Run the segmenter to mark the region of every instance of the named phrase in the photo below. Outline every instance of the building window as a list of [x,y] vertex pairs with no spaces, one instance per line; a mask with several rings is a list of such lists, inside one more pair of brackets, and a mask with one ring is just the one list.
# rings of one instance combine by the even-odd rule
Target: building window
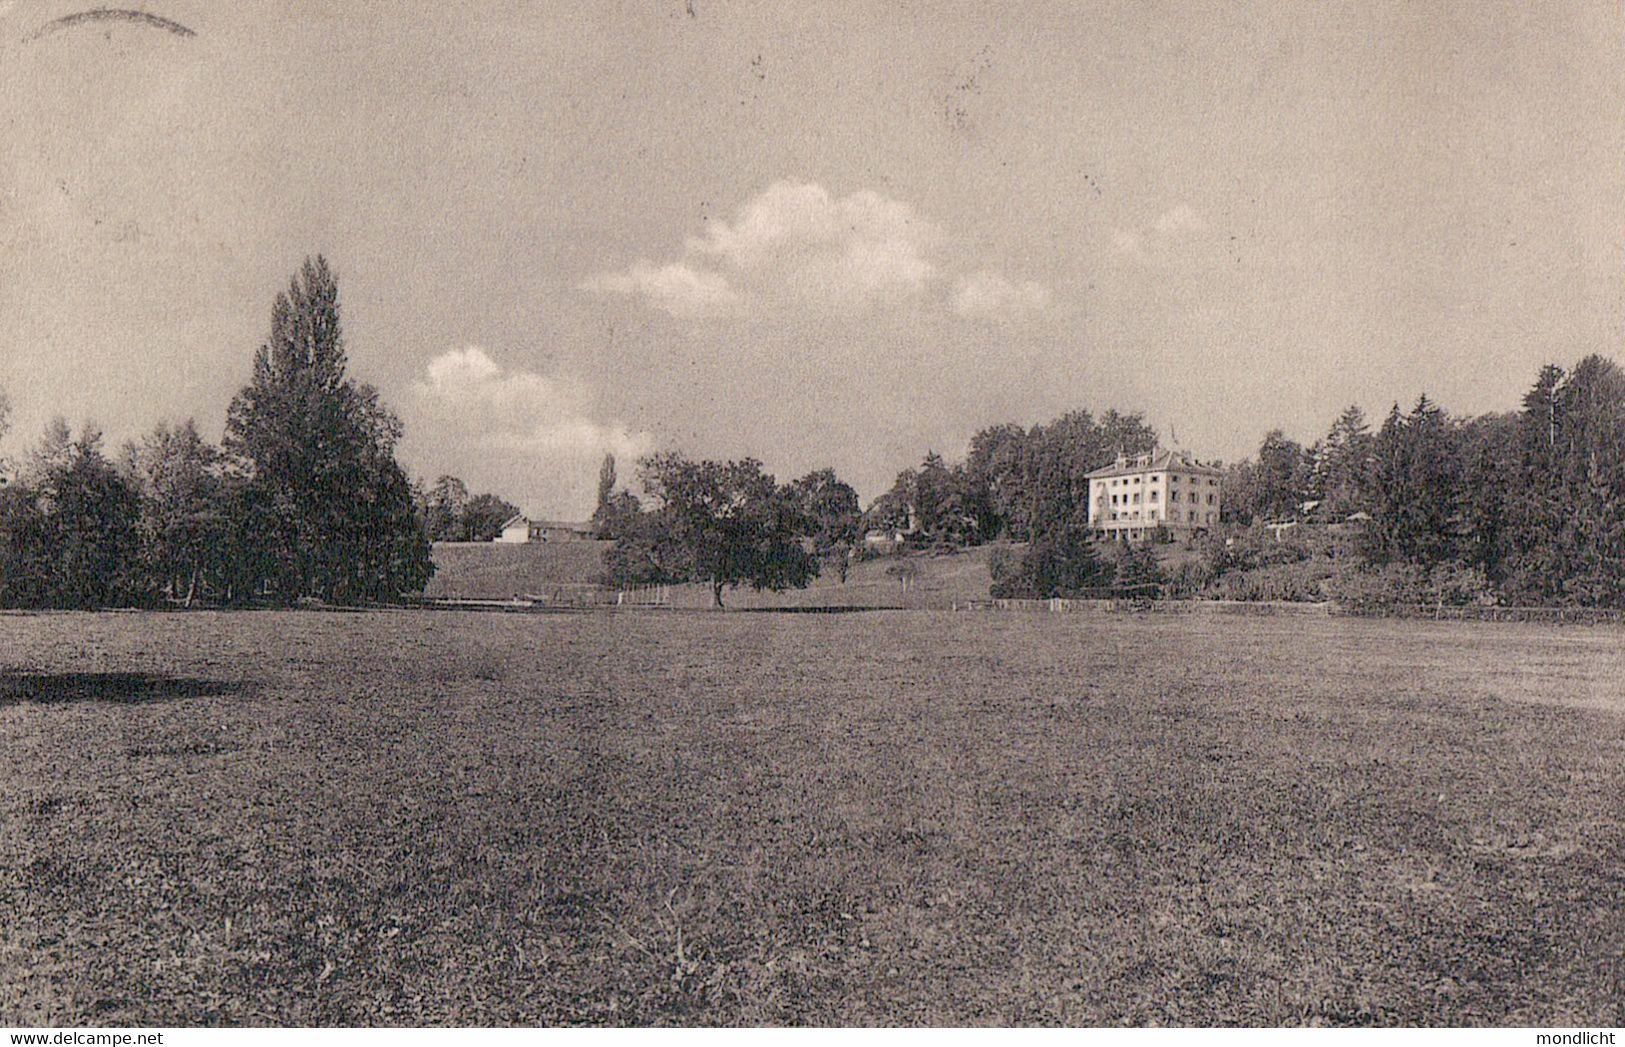
[[1135,492],[1133,496],[1133,504],[1139,504],[1141,500],[1141,496],[1139,492]]
[[1213,494],[1209,493],[1207,496],[1207,504],[1210,505],[1214,504],[1215,498]]
[[1153,490],[1150,492],[1149,501],[1154,503],[1158,501],[1158,491]]

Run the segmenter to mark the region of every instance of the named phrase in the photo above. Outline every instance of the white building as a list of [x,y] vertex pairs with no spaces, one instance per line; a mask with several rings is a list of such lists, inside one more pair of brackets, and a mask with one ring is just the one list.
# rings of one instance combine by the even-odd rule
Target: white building
[[1182,451],[1161,451],[1130,456],[1120,455],[1112,465],[1089,472],[1089,518],[1091,528],[1096,538],[1131,541],[1153,538],[1161,527],[1175,540],[1185,539],[1216,525],[1220,519],[1222,469],[1201,463]]
[[504,523],[500,534],[495,540],[502,543],[518,544],[522,543],[590,540],[596,538],[596,533],[590,523],[541,520],[532,520],[521,514],[513,517]]

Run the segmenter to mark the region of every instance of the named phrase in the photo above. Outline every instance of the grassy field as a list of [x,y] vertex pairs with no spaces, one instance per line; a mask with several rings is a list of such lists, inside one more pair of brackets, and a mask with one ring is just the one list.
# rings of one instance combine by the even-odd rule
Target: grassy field
[[[789,607],[947,607],[953,602],[987,598],[991,579],[987,560],[994,546],[983,546],[942,555],[916,554],[903,558],[880,558],[853,565],[844,583],[832,571],[815,579],[808,588],[778,593],[753,591],[747,586],[724,592],[728,607],[759,609]],[[425,596],[502,599],[524,594],[544,594],[558,584],[570,586],[595,583],[602,574],[602,555],[612,542],[562,542],[506,545],[499,543],[436,543],[433,554],[437,570]],[[670,586],[670,605],[681,608],[708,608],[713,597],[707,584]],[[905,592],[899,579],[886,572],[905,560],[916,573]]]
[[428,596],[492,599],[506,599],[525,594],[542,594],[554,585],[591,585],[598,582],[603,572],[602,553],[614,543],[594,541],[569,541],[544,543],[435,543],[431,552],[437,569],[424,594]]
[[531,616],[382,612],[0,615],[0,1024],[389,1023],[1412,1023],[1621,1024],[1625,1011],[1625,637],[1617,630],[1322,619],[888,613],[805,615],[683,613]]

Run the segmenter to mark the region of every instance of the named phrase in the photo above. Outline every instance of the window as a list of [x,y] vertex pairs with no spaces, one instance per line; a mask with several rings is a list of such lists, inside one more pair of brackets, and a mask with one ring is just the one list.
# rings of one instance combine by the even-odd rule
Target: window
[[1133,503],[1138,505],[1141,501],[1141,494],[1137,491],[1133,496]]
[[1149,501],[1153,502],[1153,503],[1158,501],[1158,491],[1152,490],[1149,497]]
[[1210,492],[1207,496],[1207,504],[1210,505],[1214,504],[1215,500],[1215,496]]
[[1170,490],[1169,502],[1179,502],[1179,490]]
[[1193,523],[1197,521],[1197,511],[1191,510],[1188,514],[1188,520]]
[[1116,505],[1118,504],[1119,497],[1116,493],[1111,496],[1111,504]]

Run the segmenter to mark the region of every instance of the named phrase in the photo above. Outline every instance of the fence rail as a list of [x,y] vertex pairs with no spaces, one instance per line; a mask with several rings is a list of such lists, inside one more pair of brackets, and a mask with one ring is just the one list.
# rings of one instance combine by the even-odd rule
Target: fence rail
[[1407,604],[1342,604],[1334,602],[1311,603],[1274,601],[1180,600],[1068,598],[1041,599],[997,599],[958,601],[952,606],[955,611],[989,610],[1034,613],[1114,613],[1274,615],[1368,617],[1383,617],[1455,621],[1540,622],[1559,624],[1625,624],[1625,609],[1557,607],[1514,607],[1483,605]]

